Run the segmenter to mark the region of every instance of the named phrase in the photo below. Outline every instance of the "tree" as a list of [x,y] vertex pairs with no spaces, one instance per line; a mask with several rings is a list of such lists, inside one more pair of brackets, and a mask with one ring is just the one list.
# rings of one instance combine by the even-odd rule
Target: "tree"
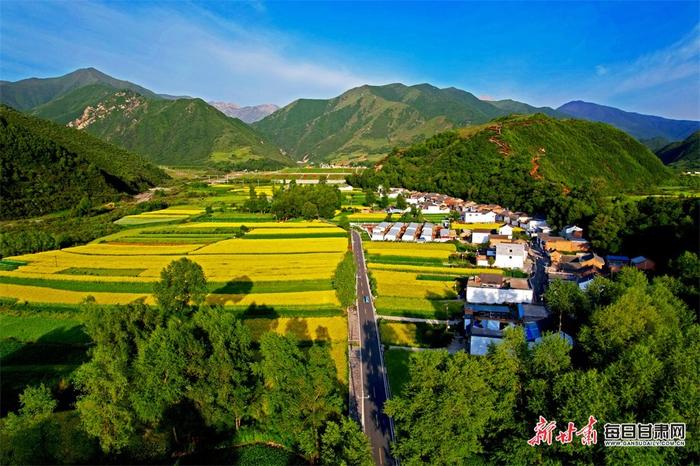
[[190,373],[197,373],[197,378],[188,395],[199,408],[206,423],[221,431],[232,428],[239,429],[244,418],[251,414],[251,406],[258,381],[253,371],[254,354],[252,347],[252,339],[249,329],[235,316],[220,309],[204,307],[194,315],[195,330],[194,335],[203,351],[197,353],[203,356],[198,360],[193,358],[189,359]]
[[585,308],[585,296],[575,282],[560,280],[555,280],[549,284],[544,296],[545,301],[551,310],[559,315],[558,329],[561,333],[563,317],[575,314],[582,314]]
[[204,273],[200,265],[186,258],[182,258],[170,263],[161,273],[161,280],[154,285],[154,295],[158,304],[164,311],[169,312],[180,313],[189,308],[190,302],[199,305],[204,301],[208,292]]
[[396,198],[396,208],[399,209],[403,210],[407,208],[407,203],[405,198],[402,194],[398,194]]
[[377,201],[376,193],[371,189],[366,189],[364,192],[365,196],[365,200],[364,205],[370,207],[372,207]]
[[368,438],[360,429],[358,424],[347,417],[343,417],[339,423],[332,421],[327,423],[322,438],[321,463],[325,465],[334,466],[370,466],[374,464],[372,457]]
[[458,353],[451,356],[445,351],[432,351],[412,354],[409,368],[410,379],[400,394],[394,396],[385,404],[385,412],[394,418],[397,431],[397,440],[394,446],[394,452],[407,465],[429,464],[442,465],[463,464],[482,450],[480,439],[484,434],[489,421],[494,414],[493,405],[496,395],[486,381],[484,371],[477,361],[465,353]]
[[308,461],[319,459],[322,429],[326,422],[340,414],[343,400],[339,397],[336,370],[328,349],[323,346],[316,344],[310,348],[306,357],[292,338],[268,332],[261,338],[260,347],[262,358],[259,369],[264,381],[264,390],[269,412],[270,429],[291,444],[296,446]]
[[318,218],[318,209],[316,205],[308,201],[304,203],[301,212],[301,216],[307,220],[314,219]]
[[49,420],[57,404],[50,391],[47,387],[42,384],[36,387],[31,386],[27,387],[20,396],[20,408],[18,414],[10,413],[5,420],[2,435],[5,439],[1,442],[0,453],[0,458],[3,464],[25,464],[52,463],[51,457],[48,452],[54,440],[51,424]]
[[73,210],[73,215],[79,217],[83,217],[87,216],[90,212],[91,206],[91,202],[89,197],[86,195],[81,198],[79,203],[77,204]]

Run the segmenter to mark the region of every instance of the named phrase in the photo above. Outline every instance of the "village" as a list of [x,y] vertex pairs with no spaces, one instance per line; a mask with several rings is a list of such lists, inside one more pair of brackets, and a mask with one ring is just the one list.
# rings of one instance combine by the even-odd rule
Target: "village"
[[[490,345],[502,343],[505,329],[514,326],[523,326],[528,344],[533,345],[540,341],[543,331],[557,331],[572,345],[574,340],[558,326],[544,300],[544,294],[549,284],[556,280],[575,282],[584,291],[596,276],[608,276],[620,271],[621,267],[632,266],[642,270],[653,270],[656,264],[644,257],[609,256],[601,257],[593,251],[583,229],[575,225],[564,226],[557,236],[545,218],[518,211],[512,211],[497,204],[481,204],[437,193],[426,193],[391,187],[384,194],[394,203],[385,209],[387,220],[377,223],[364,223],[356,225],[366,232],[371,242],[391,242],[427,244],[452,242],[459,245],[462,252],[456,254],[461,260],[478,269],[479,273],[468,277],[460,297],[463,301],[462,317],[457,324],[458,346],[471,354],[484,355]],[[434,221],[391,221],[394,216],[400,217],[406,213],[420,214]],[[443,215],[442,221],[435,220]]]

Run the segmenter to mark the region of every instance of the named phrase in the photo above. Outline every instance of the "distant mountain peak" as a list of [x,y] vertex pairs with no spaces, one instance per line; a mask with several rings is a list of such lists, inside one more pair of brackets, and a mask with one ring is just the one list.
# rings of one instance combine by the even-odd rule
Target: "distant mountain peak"
[[648,139],[662,137],[672,141],[676,141],[684,139],[700,128],[700,122],[691,120],[675,120],[657,116],[625,111],[614,107],[578,100],[574,100],[560,106],[557,111],[575,118],[606,123],[624,131],[639,139]]
[[270,104],[262,104],[254,106],[246,106],[242,107],[235,103],[219,101],[210,101],[208,103],[229,117],[237,118],[246,123],[252,123],[262,119],[279,109],[278,105]]

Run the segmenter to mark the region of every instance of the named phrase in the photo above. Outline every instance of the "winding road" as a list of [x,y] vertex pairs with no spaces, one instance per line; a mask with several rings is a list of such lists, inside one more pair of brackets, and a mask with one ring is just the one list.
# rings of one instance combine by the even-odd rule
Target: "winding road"
[[393,421],[383,413],[383,407],[390,393],[384,364],[375,311],[369,284],[360,233],[351,230],[352,240],[352,248],[357,270],[357,303],[360,325],[360,339],[361,345],[363,390],[360,409],[363,429],[370,441],[374,460],[376,465],[394,465],[395,461],[391,455],[390,443],[394,436]]

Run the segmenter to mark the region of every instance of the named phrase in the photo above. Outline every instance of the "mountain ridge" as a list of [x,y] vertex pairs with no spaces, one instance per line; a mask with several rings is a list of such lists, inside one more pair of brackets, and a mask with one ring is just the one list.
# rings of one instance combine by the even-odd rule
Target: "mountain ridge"
[[649,139],[657,137],[662,137],[672,141],[683,140],[693,132],[700,129],[700,121],[688,120],[675,120],[657,116],[625,111],[614,107],[579,100],[575,100],[566,103],[555,110],[572,117],[608,123],[624,131],[638,139]]

